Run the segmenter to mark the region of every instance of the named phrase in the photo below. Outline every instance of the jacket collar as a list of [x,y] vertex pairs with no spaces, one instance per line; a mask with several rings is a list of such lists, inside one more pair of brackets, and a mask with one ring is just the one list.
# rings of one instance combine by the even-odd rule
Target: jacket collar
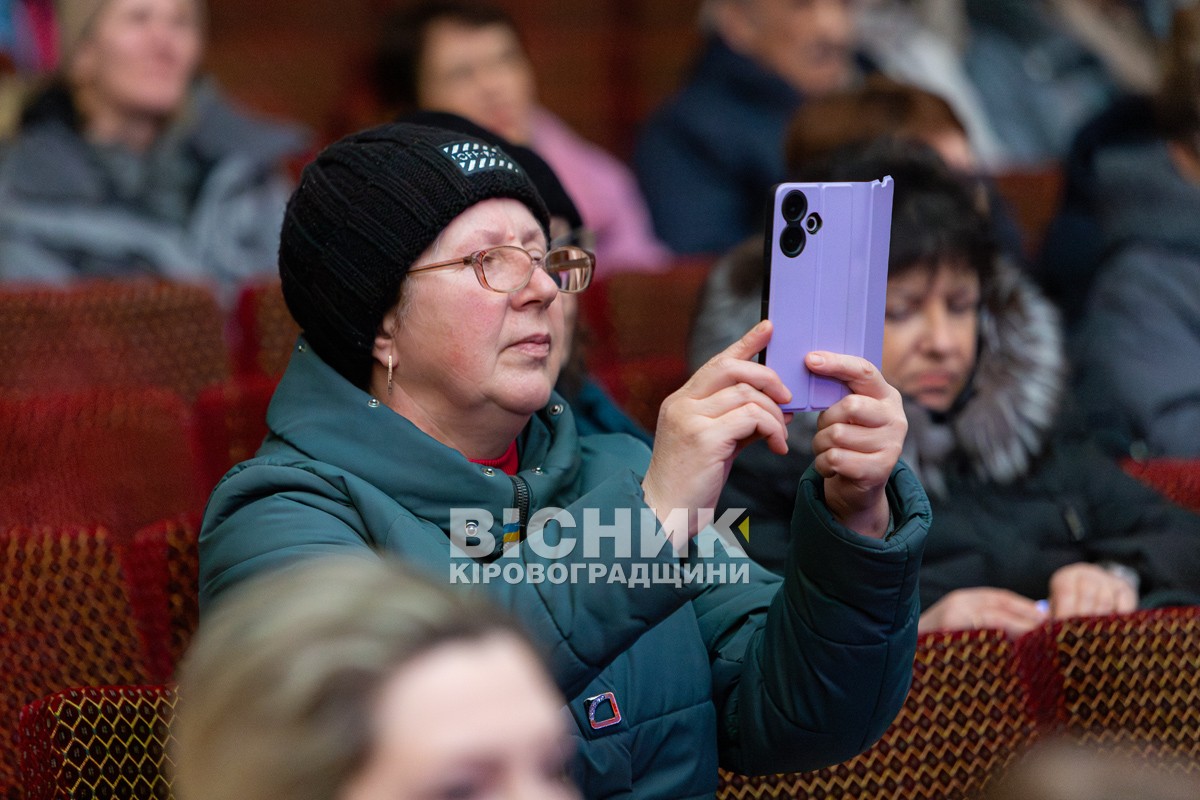
[[[366,481],[421,518],[429,519],[448,531],[451,508],[467,505],[489,510],[500,525],[503,510],[513,506],[513,482],[502,472],[471,463],[464,455],[427,435],[409,421],[345,379],[323,361],[301,337],[267,411],[267,424],[271,435],[259,455],[269,455],[280,442],[312,461],[325,463]],[[518,439],[521,476],[529,485],[532,509],[569,495],[579,476],[578,441],[570,408],[554,393],[546,407],[533,416]]]

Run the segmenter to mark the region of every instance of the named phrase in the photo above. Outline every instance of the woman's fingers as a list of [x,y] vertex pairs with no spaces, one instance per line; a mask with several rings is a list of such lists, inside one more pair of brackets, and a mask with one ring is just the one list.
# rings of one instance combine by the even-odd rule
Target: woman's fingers
[[773,329],[770,322],[764,320],[723,351],[714,356],[699,369],[685,384],[681,391],[685,396],[702,397],[710,395],[728,386],[740,383],[746,383],[767,395],[777,404],[784,404],[792,399],[791,393],[773,370],[752,360],[768,343]]
[[711,395],[694,400],[696,413],[716,419],[744,405],[756,405],[766,411],[777,420],[780,426],[786,426],[785,414],[769,396],[748,384],[740,383],[724,388]]
[[884,399],[899,394],[884,379],[881,373],[870,361],[859,357],[825,351],[814,351],[806,356],[806,365],[811,372],[827,377],[834,378],[846,383],[852,393],[878,399]]
[[[714,508],[734,457],[749,442],[765,438],[771,450],[781,454],[787,452],[787,423],[792,415],[783,413],[778,406],[792,397],[773,370],[749,360],[770,340],[771,326],[765,322],[756,326],[738,341],[700,368],[684,385],[665,400],[660,410],[652,458],[642,483],[646,502],[662,514],[678,508],[699,509]],[[698,522],[689,524],[689,534],[695,534]],[[689,520],[701,520],[700,514],[691,514]]]

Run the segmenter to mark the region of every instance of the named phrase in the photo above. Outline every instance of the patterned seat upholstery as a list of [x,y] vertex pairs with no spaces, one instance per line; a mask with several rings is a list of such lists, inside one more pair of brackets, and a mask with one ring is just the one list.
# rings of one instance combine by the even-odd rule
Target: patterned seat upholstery
[[1102,747],[1131,749],[1194,774],[1200,774],[1200,607],[1149,610],[1126,615],[1070,619],[1050,625],[1042,637],[1058,678],[1056,721],[1067,733]]
[[19,757],[13,743],[19,714],[23,706],[55,691],[78,685],[135,684],[147,682],[145,664],[122,574],[119,557],[107,532],[98,527],[60,529],[11,528],[0,532],[0,728],[0,798],[20,797]]
[[170,686],[130,686],[74,688],[61,691],[32,703],[20,712],[20,731],[25,800],[85,800],[111,798],[122,800],[167,800],[172,797],[170,778],[170,725],[174,716],[176,694]]
[[153,524],[137,532],[125,552],[125,574],[128,579],[128,591],[142,638],[148,672],[152,681],[166,682],[172,679],[175,669],[187,648],[199,622],[198,596],[199,568],[198,538],[202,515],[194,512]]
[[0,520],[0,524],[74,524],[91,521],[105,525],[113,535],[123,540],[150,522],[203,507],[209,487],[202,486],[190,412],[179,396],[163,388],[98,388],[65,394],[0,396]]
[[916,656],[911,690],[897,719],[873,747],[845,763],[812,772],[750,777],[722,772],[719,800],[761,800],[767,798],[833,798],[915,800],[946,800],[976,796],[996,770],[1006,765],[1036,738],[1039,726],[1031,696],[1032,684],[1041,680],[1027,672],[1019,645],[999,631],[940,632],[922,636]]
[[211,292],[201,287],[145,280],[88,282],[69,289],[0,288],[0,389],[27,392],[59,391],[92,387],[157,386],[172,390],[190,403],[204,386],[226,379],[229,374],[228,353],[223,334],[223,316]]

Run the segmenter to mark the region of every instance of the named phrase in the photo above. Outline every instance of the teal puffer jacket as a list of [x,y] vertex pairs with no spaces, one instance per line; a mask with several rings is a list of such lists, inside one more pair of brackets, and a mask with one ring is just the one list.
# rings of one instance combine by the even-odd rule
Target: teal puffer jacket
[[[581,738],[579,781],[587,798],[711,798],[716,790],[718,764],[746,774],[806,769],[845,760],[870,745],[890,723],[906,695],[916,641],[918,568],[930,514],[925,492],[902,464],[889,485],[895,531],[885,542],[862,537],[835,522],[823,504],[820,478],[811,472],[800,481],[794,525],[798,529],[786,578],[781,579],[717,546],[706,560],[693,550],[683,563],[729,577],[744,569],[744,581],[635,585],[609,581],[620,564],[624,576],[654,576],[680,563],[668,547],[650,556],[635,544],[624,553],[616,536],[603,538],[600,558],[578,546],[556,563],[585,565],[576,582],[492,580],[485,588],[527,626],[565,697]],[[469,462],[339,376],[301,342],[267,412],[270,434],[257,457],[234,468],[216,488],[207,508],[200,543],[202,608],[240,581],[295,558],[325,554],[391,554],[448,582],[465,557],[450,540],[452,508],[486,509],[500,525],[508,508],[562,508],[582,523],[585,509],[600,509],[600,522],[612,523],[626,509],[635,521],[645,509],[640,484],[650,453],[643,444],[625,435],[577,436],[569,409],[555,395],[519,438],[520,472],[513,478]],[[586,699],[610,693],[621,720],[599,728],[589,720]],[[523,543],[491,563],[549,567],[553,563]],[[606,701],[596,720],[611,722],[615,715]],[[599,561],[606,579],[587,579]]]

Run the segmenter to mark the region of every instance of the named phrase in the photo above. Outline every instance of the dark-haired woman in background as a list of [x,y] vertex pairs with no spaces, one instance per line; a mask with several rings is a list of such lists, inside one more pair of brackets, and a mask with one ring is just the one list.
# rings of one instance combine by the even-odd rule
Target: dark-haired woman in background
[[[996,627],[1018,635],[1050,617],[1130,611],[1142,604],[1200,601],[1200,518],[1180,509],[1128,476],[1096,448],[1063,407],[1065,364],[1057,313],[1021,273],[995,256],[990,226],[973,193],[928,150],[915,143],[885,140],[862,150],[841,153],[805,180],[868,180],[891,174],[895,187],[882,373],[903,394],[909,425],[903,459],[918,472],[930,496],[934,518],[920,576],[921,630]],[[736,460],[721,499],[722,508],[746,508],[752,532],[748,548],[759,561],[776,570],[784,568],[791,510],[784,491],[811,460],[809,441],[816,419],[811,414],[790,424],[788,454],[781,457],[753,444]],[[696,337],[715,344],[759,317],[762,258],[745,250],[718,268],[731,286],[741,287],[740,317],[725,298],[722,314],[699,312]]]

